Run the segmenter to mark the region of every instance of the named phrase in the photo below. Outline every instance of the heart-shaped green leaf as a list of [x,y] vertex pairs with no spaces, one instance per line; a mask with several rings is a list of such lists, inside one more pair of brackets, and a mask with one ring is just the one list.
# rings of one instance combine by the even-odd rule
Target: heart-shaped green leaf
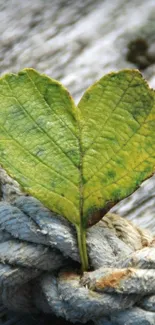
[[109,74],[102,78],[86,91],[77,108],[66,89],[58,82],[38,73],[32,69],[25,69],[17,75],[11,74],[6,75],[0,79],[0,163],[22,186],[26,191],[40,200],[50,209],[64,216],[75,225],[77,229],[83,267],[86,268],[87,260],[85,245],[85,229],[90,225],[96,222],[117,202],[130,194],[148,177],[154,172],[155,162],[155,98],[154,91],[150,89],[137,70],[127,70]]

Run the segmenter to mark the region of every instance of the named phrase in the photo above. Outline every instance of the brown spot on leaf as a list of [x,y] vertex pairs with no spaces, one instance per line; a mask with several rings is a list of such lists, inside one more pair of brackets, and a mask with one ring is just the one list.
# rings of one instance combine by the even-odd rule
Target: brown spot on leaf
[[103,217],[116,203],[116,202],[109,201],[104,208],[98,209],[91,214],[90,215],[88,218],[87,228],[88,227],[90,227],[94,225],[100,221]]

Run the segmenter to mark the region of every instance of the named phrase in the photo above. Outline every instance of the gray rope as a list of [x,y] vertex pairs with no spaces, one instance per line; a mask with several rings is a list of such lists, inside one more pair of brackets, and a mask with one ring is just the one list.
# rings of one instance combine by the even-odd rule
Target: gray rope
[[37,313],[41,310],[45,313],[53,313],[73,322],[80,322],[84,323],[92,319],[96,325],[109,324],[155,324],[155,241],[151,234],[136,227],[128,221],[114,214],[108,214],[96,225],[88,230],[87,241],[90,264],[93,271],[85,273],[81,278],[79,271],[80,267],[76,236],[74,227],[63,218],[49,211],[37,200],[32,197],[20,196],[12,203],[0,202],[0,279],[1,301],[9,309],[31,313]]

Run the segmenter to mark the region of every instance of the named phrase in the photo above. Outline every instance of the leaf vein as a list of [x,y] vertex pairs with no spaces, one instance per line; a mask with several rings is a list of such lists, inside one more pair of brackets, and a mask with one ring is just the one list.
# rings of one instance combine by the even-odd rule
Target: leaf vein
[[[99,129],[96,137],[94,137],[91,143],[88,148],[84,151],[84,156],[86,155],[87,151],[91,148],[93,144],[100,135],[101,137],[102,132],[100,131],[104,130],[105,131],[104,127],[111,118],[112,113],[114,113],[114,112],[117,108],[120,103],[126,94],[133,81],[135,77],[134,74],[133,76],[128,85],[128,86],[123,93],[120,98],[115,107],[112,111],[111,113],[106,120],[105,119],[104,125],[100,126],[102,127],[100,128]],[[104,95],[104,92],[103,93]]]
[[[41,186],[51,193],[55,193],[53,194],[56,195],[62,199],[62,197],[59,193],[53,191],[44,185],[37,182],[36,179],[35,179],[31,177],[31,178],[26,176],[26,178],[32,181],[34,181],[34,183],[39,185],[40,186]],[[25,177],[25,175],[20,172],[19,169],[18,169],[12,165],[8,162],[10,161],[4,160],[6,161],[10,164],[7,164],[11,166],[11,167],[13,166],[14,169],[21,175]],[[72,201],[65,197],[63,197],[63,199],[64,199],[68,202],[72,204],[73,204],[73,205],[76,209],[78,211],[76,206],[75,205]]]
[[[151,112],[154,107],[153,104],[150,112],[149,112],[147,116],[146,116],[144,121],[132,135],[123,145],[116,153],[118,157],[118,153],[120,153],[123,148],[124,150],[124,147],[126,147],[128,143],[135,135],[135,134],[139,133],[140,129],[146,124],[146,119],[147,121],[148,116]],[[102,163],[102,165],[98,171],[96,172],[98,173],[94,173],[87,181],[87,186],[88,184],[88,183],[95,175],[96,177],[96,174],[100,173],[102,168],[103,168],[104,165]],[[110,159],[103,163],[105,164],[109,163],[111,161],[111,157]]]
[[[3,127],[1,125],[2,128],[11,139],[9,140],[15,141],[13,142],[17,143],[20,148],[21,150],[21,148],[24,149],[25,153],[26,152],[35,158],[36,161],[38,161],[43,164],[47,168],[52,171],[56,174],[60,176],[61,174],[61,177],[65,179],[69,182],[74,186],[75,186],[76,189],[77,187],[77,185],[75,184],[70,180],[63,175],[59,172],[58,172],[54,169],[52,168],[38,157],[35,155],[30,151],[22,145],[20,143],[17,139],[13,138],[13,136],[7,132],[7,130]],[[1,138],[0,140],[1,142]]]
[[[34,123],[49,139],[53,142],[56,147],[60,147],[59,148],[64,155],[69,159],[76,168],[77,170],[78,168],[74,162],[66,153],[62,148],[49,134],[49,133],[46,132],[45,129],[42,128],[36,121],[32,116],[29,112],[28,114],[28,112],[20,102],[19,99],[17,99],[14,95],[13,97],[17,102],[20,106],[21,108]],[[10,91],[14,94],[12,89],[8,81],[6,79],[6,82],[9,87]]]

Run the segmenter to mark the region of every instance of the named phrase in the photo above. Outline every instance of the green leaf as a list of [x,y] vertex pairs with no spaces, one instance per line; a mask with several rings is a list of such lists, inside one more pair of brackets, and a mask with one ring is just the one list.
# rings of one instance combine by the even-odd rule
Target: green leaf
[[126,70],[106,75],[86,91],[77,108],[68,91],[58,82],[31,69],[23,69],[18,75],[8,74],[0,79],[0,162],[10,175],[17,180],[26,191],[40,200],[50,209],[64,216],[76,226],[83,268],[87,267],[87,256],[85,242],[85,229],[100,219],[115,203],[129,195],[148,177],[154,172],[155,166],[155,96],[154,91],[150,89],[138,71],[134,70]]
[[145,179],[153,173],[155,169],[155,95],[154,91],[150,89],[138,70],[126,70],[116,73],[112,73],[104,77],[86,91],[78,106],[80,111],[81,140],[84,184],[83,189],[83,214],[87,221],[94,210],[95,211],[97,206],[105,211],[112,205],[131,194],[141,183]]

